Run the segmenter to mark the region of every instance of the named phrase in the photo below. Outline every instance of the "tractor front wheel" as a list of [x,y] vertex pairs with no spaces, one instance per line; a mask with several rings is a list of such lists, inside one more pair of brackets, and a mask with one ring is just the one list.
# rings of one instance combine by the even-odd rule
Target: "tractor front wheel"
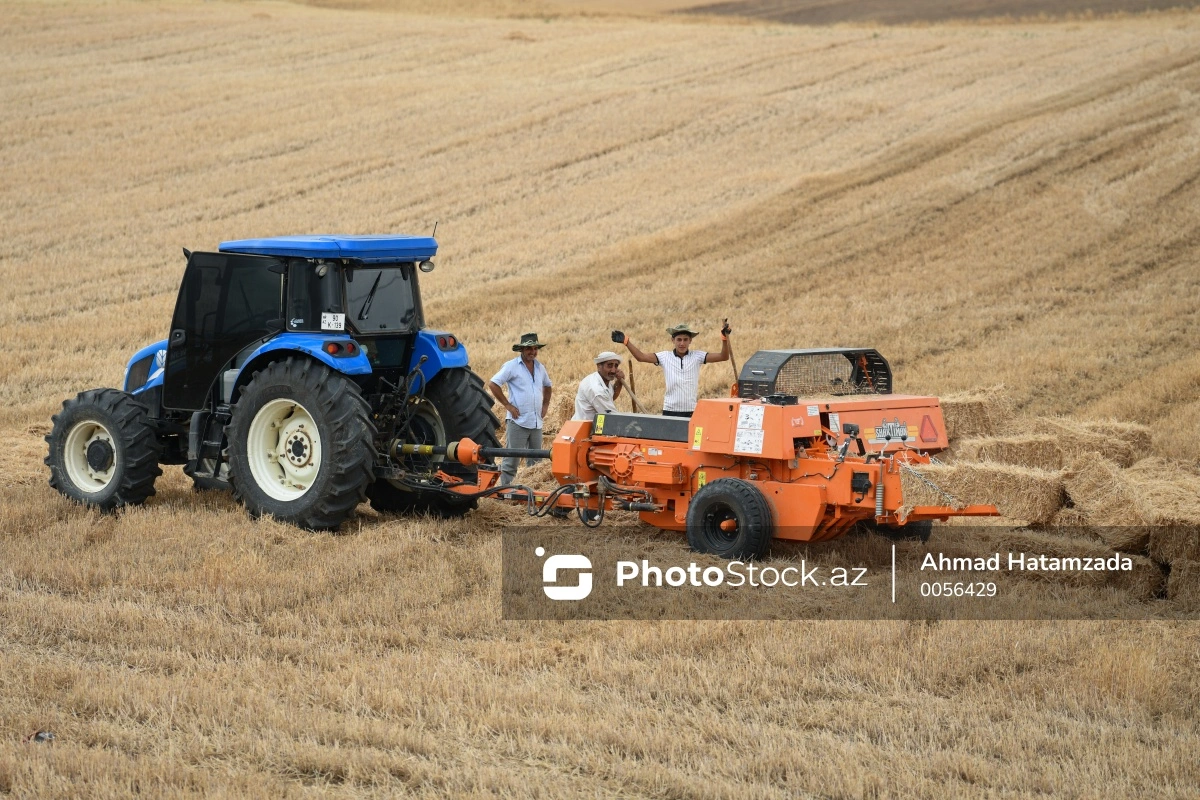
[[762,492],[751,483],[740,479],[726,478],[707,483],[695,494],[689,504],[686,519],[688,541],[693,550],[703,553],[709,553],[730,559],[757,559],[765,554],[773,537],[773,521],[771,507]]
[[155,432],[149,421],[149,410],[128,393],[113,389],[96,389],[80,393],[76,398],[64,402],[62,411],[53,417],[53,430],[45,438],[50,450],[44,462],[50,469],[50,485],[72,500],[107,511],[126,505],[139,505],[155,493],[154,480],[161,474]]
[[365,489],[372,479],[374,459],[374,427],[369,418],[369,409],[356,384],[321,363],[301,358],[290,358],[272,363],[256,374],[243,390],[226,431],[230,449],[230,480],[235,495],[254,517],[269,514],[279,520],[313,530],[335,530],[365,498]]

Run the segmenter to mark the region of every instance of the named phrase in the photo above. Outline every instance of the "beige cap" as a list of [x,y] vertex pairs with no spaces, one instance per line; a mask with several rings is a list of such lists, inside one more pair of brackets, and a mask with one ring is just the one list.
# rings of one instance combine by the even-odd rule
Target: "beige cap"
[[621,356],[614,352],[610,351],[603,351],[593,360],[596,365],[609,361],[621,361]]

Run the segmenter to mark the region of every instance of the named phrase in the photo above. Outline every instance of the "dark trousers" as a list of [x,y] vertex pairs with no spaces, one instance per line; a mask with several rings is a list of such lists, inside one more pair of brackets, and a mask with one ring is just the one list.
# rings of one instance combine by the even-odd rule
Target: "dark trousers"
[[693,412],[669,411],[664,409],[662,412],[663,416],[679,417],[686,418],[690,418]]

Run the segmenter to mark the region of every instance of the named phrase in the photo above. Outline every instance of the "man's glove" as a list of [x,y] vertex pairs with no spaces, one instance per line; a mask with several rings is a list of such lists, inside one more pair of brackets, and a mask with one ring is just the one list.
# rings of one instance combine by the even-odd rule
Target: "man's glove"
[[617,330],[613,330],[611,334],[612,341],[615,343],[628,344],[628,337],[621,331]]
[[723,323],[723,326],[720,332],[722,339],[726,339],[731,332],[731,328],[726,319]]

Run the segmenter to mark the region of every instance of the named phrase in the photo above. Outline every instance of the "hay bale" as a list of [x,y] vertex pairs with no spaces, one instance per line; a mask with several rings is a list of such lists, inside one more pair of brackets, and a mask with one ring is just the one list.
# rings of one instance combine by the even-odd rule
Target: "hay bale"
[[949,505],[959,508],[967,505],[994,504],[1003,516],[1028,522],[1041,523],[1052,519],[1062,506],[1065,498],[1062,477],[1058,473],[1004,464],[978,463],[956,463],[949,465],[927,465],[905,468],[901,473],[904,510],[926,505]]
[[1168,525],[1151,528],[1149,538],[1149,556],[1161,564],[1171,564],[1180,560],[1200,562],[1200,526],[1192,525]]
[[[1149,428],[1128,423],[1083,421],[1065,417],[1052,418],[1040,417],[1031,421],[1034,433],[1053,436],[1066,459],[1093,452],[1122,466],[1130,466],[1140,457],[1149,451]],[[1144,442],[1138,429],[1144,429]]]
[[1182,610],[1192,612],[1200,612],[1200,561],[1181,559],[1172,563],[1167,586],[1167,597]]
[[561,390],[552,396],[551,402],[543,423],[543,438],[546,446],[558,432],[564,423],[570,420],[574,414],[574,392]]
[[1083,510],[1073,506],[1065,506],[1056,513],[1047,523],[1047,527],[1062,529],[1089,529],[1089,520],[1087,514]]
[[993,462],[1023,466],[1038,469],[1054,471],[1061,469],[1064,465],[1062,452],[1055,438],[1050,435],[1032,435],[1009,437],[977,437],[957,442],[955,449],[956,459],[964,461]]
[[1002,431],[1014,412],[1012,400],[1004,392],[1004,386],[997,386],[987,390],[957,393],[942,397],[939,401],[946,427],[948,439],[952,444],[961,438],[992,436]]
[[1064,477],[1066,491],[1074,507],[1082,513],[1096,535],[1108,545],[1123,552],[1142,553],[1147,549],[1151,521],[1142,514],[1136,490],[1117,465],[1096,453],[1090,453],[1075,459]]
[[1131,447],[1137,457],[1151,452],[1152,446],[1152,432],[1149,426],[1138,423],[1111,420],[1087,421],[1083,424],[1092,432],[1124,442]]
[[1133,570],[1128,572],[1120,571],[1106,574],[1112,575],[1108,583],[1124,590],[1137,599],[1148,600],[1161,597],[1167,586],[1167,574],[1163,567],[1147,557],[1136,555],[1131,555]]

